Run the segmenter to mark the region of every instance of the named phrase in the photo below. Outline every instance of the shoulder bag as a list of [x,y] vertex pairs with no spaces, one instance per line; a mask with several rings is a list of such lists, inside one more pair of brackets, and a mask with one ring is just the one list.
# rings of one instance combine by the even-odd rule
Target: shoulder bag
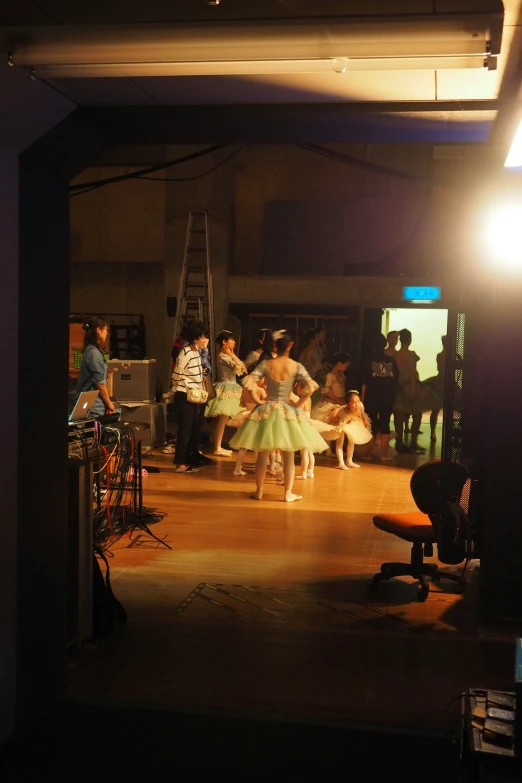
[[201,388],[189,388],[187,391],[187,401],[198,404],[203,404],[207,402],[208,398],[208,393],[205,389]]

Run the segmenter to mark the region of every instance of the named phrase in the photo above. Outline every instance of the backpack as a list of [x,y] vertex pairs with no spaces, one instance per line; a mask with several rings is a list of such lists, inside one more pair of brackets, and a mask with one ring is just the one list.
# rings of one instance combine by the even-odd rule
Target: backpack
[[458,502],[448,500],[443,503],[442,511],[438,520],[437,533],[437,542],[438,558],[443,564],[454,565],[461,563],[466,557],[467,545],[469,534],[470,519]]

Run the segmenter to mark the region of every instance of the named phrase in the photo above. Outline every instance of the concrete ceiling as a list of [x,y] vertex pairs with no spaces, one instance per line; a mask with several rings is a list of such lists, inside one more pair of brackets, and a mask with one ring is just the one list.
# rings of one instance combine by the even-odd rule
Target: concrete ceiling
[[[52,114],[57,121],[76,107],[172,107],[200,108],[213,106],[244,107],[259,105],[339,106],[383,117],[400,116],[414,128],[419,122],[418,106],[425,126],[431,114],[432,122],[461,128],[458,137],[447,131],[445,141],[462,140],[469,131],[470,140],[485,140],[496,121],[499,109],[513,101],[522,78],[519,62],[522,36],[520,0],[434,0],[337,0],[220,0],[219,6],[209,6],[206,0],[150,0],[146,3],[131,3],[126,0],[22,0],[15,2],[0,0],[0,48],[5,52],[5,64],[0,69],[0,146],[5,139],[22,149],[39,136],[41,123],[52,126]],[[144,35],[155,26],[169,26],[175,31],[186,29],[192,35],[228,24],[243,26],[247,38],[265,25],[313,24],[312,30],[323,21],[334,31],[342,16],[345,23],[374,22],[376,43],[382,38],[382,26],[387,22],[406,26],[412,15],[429,23],[435,17],[470,19],[502,13],[497,69],[416,68],[414,63],[405,69],[360,70],[355,72],[289,73],[214,75],[138,76],[60,78],[31,70],[26,60],[23,67],[15,62],[25,43],[36,45],[54,38],[64,48],[77,37],[97,35],[93,26],[100,26],[119,43],[131,29]],[[7,52],[14,50],[15,67],[8,67]],[[89,46],[89,51],[96,57],[97,47]],[[143,60],[148,50],[143,46]],[[473,125],[481,131],[468,130]]]
[[[518,19],[520,0],[506,0],[500,53],[497,71],[484,68],[464,69],[417,69],[413,63],[407,70],[382,70],[349,72],[248,74],[239,72],[233,75],[147,76],[88,78],[48,78],[44,74],[36,76],[80,106],[127,106],[286,103],[394,102],[429,101],[490,101],[497,98]],[[188,25],[195,30],[211,23],[243,23],[248,31],[269,20],[279,24],[285,21],[342,16],[355,21],[363,16],[376,22],[377,38],[380,24],[387,18],[401,23],[413,14],[433,20],[434,14],[488,14],[503,7],[499,0],[400,0],[392,4],[387,0],[262,0],[222,0],[218,6],[209,6],[206,0],[150,0],[146,3],[130,3],[126,0],[86,0],[72,3],[68,0],[18,0],[7,8],[0,8],[0,37],[3,31],[3,49],[8,48],[15,28],[31,28],[34,35],[52,32],[67,39],[68,31],[64,27],[86,30],[88,25],[112,26],[116,36],[121,25]]]

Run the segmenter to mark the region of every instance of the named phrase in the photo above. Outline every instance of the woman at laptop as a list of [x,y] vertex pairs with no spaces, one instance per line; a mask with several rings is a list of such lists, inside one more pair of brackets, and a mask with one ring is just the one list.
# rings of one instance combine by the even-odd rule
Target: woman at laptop
[[107,338],[108,325],[105,317],[92,315],[84,325],[85,334],[84,341],[84,349],[77,387],[77,394],[88,391],[98,391],[99,395],[88,413],[88,418],[98,418],[106,414],[115,412],[115,408],[109,397],[107,385],[108,371],[103,351],[103,347]]

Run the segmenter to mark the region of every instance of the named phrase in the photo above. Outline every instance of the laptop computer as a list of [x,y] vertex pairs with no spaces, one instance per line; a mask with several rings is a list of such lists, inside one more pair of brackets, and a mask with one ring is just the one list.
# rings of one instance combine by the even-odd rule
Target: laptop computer
[[88,392],[81,392],[69,417],[69,423],[73,423],[85,420],[99,395],[99,391],[92,391]]

